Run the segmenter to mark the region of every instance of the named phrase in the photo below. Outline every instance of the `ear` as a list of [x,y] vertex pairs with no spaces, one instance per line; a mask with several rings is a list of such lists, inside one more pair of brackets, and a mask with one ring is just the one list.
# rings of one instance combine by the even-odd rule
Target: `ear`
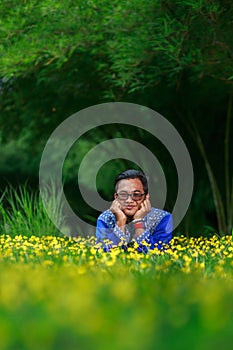
[[118,194],[114,193],[114,199],[117,199],[117,195]]
[[145,198],[148,199],[150,198],[150,195],[148,193]]

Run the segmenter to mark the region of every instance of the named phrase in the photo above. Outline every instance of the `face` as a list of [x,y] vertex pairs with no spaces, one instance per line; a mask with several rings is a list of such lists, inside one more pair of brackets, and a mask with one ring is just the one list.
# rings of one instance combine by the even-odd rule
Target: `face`
[[[132,194],[134,193],[143,194],[144,192],[143,186],[141,181],[137,178],[133,179],[125,179],[121,180],[118,182],[117,193],[125,193]],[[116,198],[117,198],[121,205],[121,209],[127,217],[135,216],[133,215],[140,209],[141,205],[145,198],[145,196],[142,196],[142,198],[138,200],[133,200],[132,196],[128,196],[128,199],[123,199],[123,200],[118,198],[116,192],[114,196]]]

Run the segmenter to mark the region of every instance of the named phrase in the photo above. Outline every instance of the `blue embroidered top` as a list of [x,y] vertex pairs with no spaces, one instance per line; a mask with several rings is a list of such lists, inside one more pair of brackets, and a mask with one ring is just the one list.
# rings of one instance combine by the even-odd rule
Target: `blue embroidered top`
[[136,237],[135,232],[134,226],[130,223],[126,225],[125,232],[123,232],[117,224],[115,216],[109,209],[105,211],[99,216],[97,220],[96,233],[97,242],[102,242],[106,239],[111,242],[107,246],[105,245],[106,251],[114,245],[118,245],[122,240],[125,245],[135,239],[142,251],[146,251],[143,248],[143,241],[149,243],[150,249],[154,248],[156,243],[160,249],[163,243],[168,244],[172,237],[172,215],[166,211],[156,208],[152,208],[150,212],[143,218],[142,223],[144,228],[144,232],[140,236]]

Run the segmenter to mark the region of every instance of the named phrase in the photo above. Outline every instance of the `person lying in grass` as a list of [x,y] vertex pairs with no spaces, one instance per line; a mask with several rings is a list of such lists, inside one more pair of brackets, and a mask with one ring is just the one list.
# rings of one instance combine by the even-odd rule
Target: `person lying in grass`
[[167,211],[155,208],[151,206],[148,190],[148,183],[146,175],[141,171],[130,169],[119,174],[116,178],[114,183],[115,187],[114,199],[109,209],[103,212],[97,219],[96,232],[97,242],[103,242],[107,239],[110,243],[104,246],[106,250],[121,243],[124,246],[136,241],[140,250],[145,251],[147,246],[154,250],[155,244],[159,249],[164,244],[168,244],[172,237],[172,215]]

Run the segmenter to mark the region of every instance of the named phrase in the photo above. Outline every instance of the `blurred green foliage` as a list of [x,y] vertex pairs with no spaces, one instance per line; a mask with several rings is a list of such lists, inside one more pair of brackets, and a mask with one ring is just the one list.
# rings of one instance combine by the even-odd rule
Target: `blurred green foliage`
[[[37,185],[39,162],[46,140],[54,129],[71,114],[89,106],[108,101],[125,101],[145,105],[164,115],[177,129],[188,146],[194,166],[195,184],[193,201],[180,229],[192,233],[200,229],[207,224],[229,232],[232,221],[233,194],[232,185],[224,172],[232,173],[232,165],[223,171],[233,154],[226,155],[223,143],[232,153],[232,137],[226,137],[226,127],[231,125],[225,121],[232,116],[230,99],[233,79],[232,64],[233,49],[232,42],[232,24],[233,6],[231,1],[183,0],[179,1],[149,0],[116,1],[96,0],[82,1],[35,0],[20,2],[5,0],[0,3],[1,20],[0,41],[0,102],[1,106],[0,129],[0,168],[2,188],[8,180],[13,183],[22,182],[26,179]],[[93,146],[110,137],[127,137],[143,142],[155,152],[165,172],[169,190],[166,206],[171,211],[177,187],[175,167],[170,165],[171,159],[162,146],[147,134],[139,130],[119,125],[108,128],[99,128],[81,138],[76,149],[71,150],[64,166],[64,176],[71,202],[82,201],[79,193],[73,190],[81,157]],[[98,175],[99,192],[107,198],[112,188],[111,175],[132,164],[120,161],[107,164]],[[197,142],[197,134],[191,137],[195,125],[200,134],[222,198],[214,201],[213,196],[216,187],[209,185],[209,181]],[[217,213],[222,201],[226,213],[225,224],[220,227]],[[96,216],[83,202],[83,215]]]

